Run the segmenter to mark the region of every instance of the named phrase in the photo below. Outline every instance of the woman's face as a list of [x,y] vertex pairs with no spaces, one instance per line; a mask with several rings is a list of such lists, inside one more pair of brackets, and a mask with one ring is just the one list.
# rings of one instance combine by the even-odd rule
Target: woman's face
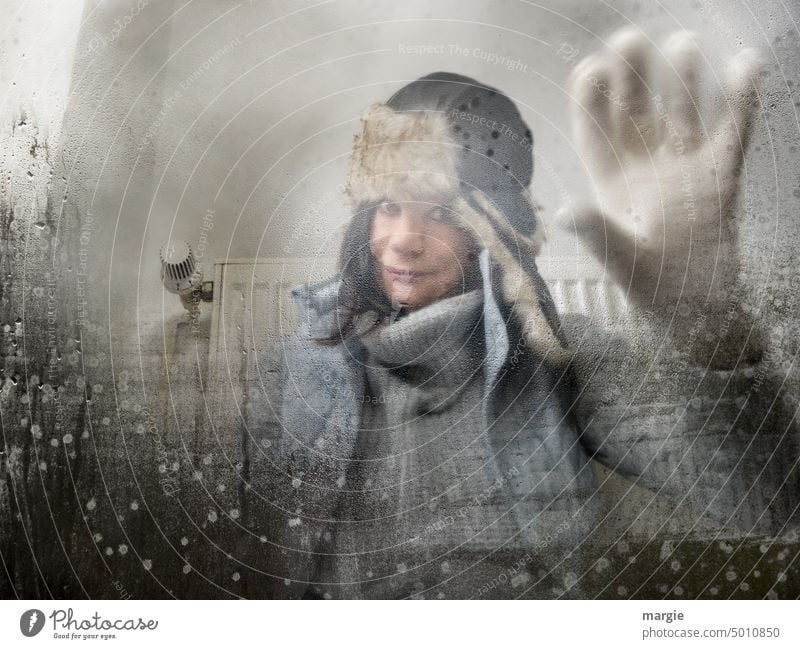
[[446,208],[430,203],[405,201],[401,202],[385,201],[378,206],[372,221],[370,236],[370,248],[376,262],[378,275],[385,292],[395,307],[420,308],[443,298],[463,292],[466,288],[474,259],[474,246],[472,237],[457,224],[453,216]]

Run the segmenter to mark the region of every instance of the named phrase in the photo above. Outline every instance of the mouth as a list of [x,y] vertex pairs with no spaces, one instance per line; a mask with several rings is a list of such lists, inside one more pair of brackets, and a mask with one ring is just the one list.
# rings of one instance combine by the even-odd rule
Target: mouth
[[410,283],[418,280],[430,274],[429,272],[422,272],[385,265],[384,270],[392,280],[405,283]]

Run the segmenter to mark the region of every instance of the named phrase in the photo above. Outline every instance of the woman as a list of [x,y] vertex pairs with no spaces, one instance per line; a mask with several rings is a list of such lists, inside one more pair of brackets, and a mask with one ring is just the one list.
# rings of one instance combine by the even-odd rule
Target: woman
[[532,175],[531,134],[512,101],[494,89],[459,75],[437,72],[407,85],[385,104],[371,107],[356,143],[347,187],[356,212],[343,241],[339,275],[328,282],[294,291],[308,329],[288,355],[282,422],[294,447],[295,504],[301,509],[307,550],[322,555],[308,569],[308,581],[327,583],[307,593],[335,597],[434,597],[511,596],[535,585],[533,592],[548,598],[566,591],[581,572],[581,543],[591,531],[597,515],[588,451],[582,446],[570,409],[572,398],[566,353],[550,298],[533,262],[536,218],[527,190]]
[[[409,597],[576,597],[591,594],[592,545],[603,516],[591,467],[592,458],[689,507],[692,527],[703,515],[752,535],[766,520],[778,526],[789,519],[785,507],[770,518],[766,511],[788,501],[777,492],[798,482],[795,470],[772,460],[798,457],[791,443],[781,451],[759,432],[758,444],[740,435],[698,435],[707,425],[678,413],[686,435],[666,430],[652,438],[613,440],[576,424],[572,356],[534,259],[538,244],[536,215],[527,191],[532,174],[532,135],[513,102],[495,89],[464,76],[441,72],[417,79],[368,111],[355,143],[347,187],[355,213],[343,240],[339,273],[330,280],[293,291],[305,326],[286,352],[280,437],[270,450],[276,469],[270,491],[280,512],[270,541],[283,552],[285,587],[277,596],[398,598]],[[731,116],[721,116],[712,137],[699,137],[695,80],[698,57],[691,35],[672,36],[662,48],[679,80],[665,105],[649,100],[644,69],[651,44],[642,35],[626,29],[608,40],[613,53],[586,59],[573,71],[571,92],[582,114],[575,133],[607,210],[580,209],[573,224],[612,275],[623,283],[633,306],[647,305],[648,316],[667,324],[676,347],[702,366],[733,367],[758,353],[747,314],[727,310],[726,293],[736,282],[736,228],[732,213],[752,105],[753,55],[746,51],[734,60],[730,82]],[[695,181],[688,220],[684,195],[673,190],[688,173]],[[675,318],[677,299],[691,312],[700,305],[702,319]],[[674,134],[686,137],[676,159]],[[599,93],[598,80],[616,90]]]

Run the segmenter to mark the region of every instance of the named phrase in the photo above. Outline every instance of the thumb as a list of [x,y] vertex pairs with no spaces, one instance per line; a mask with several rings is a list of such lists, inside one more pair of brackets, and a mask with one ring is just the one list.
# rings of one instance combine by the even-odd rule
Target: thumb
[[638,254],[640,262],[646,253],[641,246],[637,246],[634,233],[623,227],[618,222],[601,211],[596,205],[583,204],[578,206],[569,205],[562,207],[556,214],[556,221],[560,228],[574,232],[591,253],[616,281],[627,284],[631,281],[634,265]]
[[755,108],[760,106],[756,81],[758,75],[766,66],[766,61],[761,52],[751,47],[743,50],[730,60],[726,74],[725,103],[713,136],[713,141],[717,146],[718,154],[723,162],[727,162],[725,174],[737,174],[752,135]]

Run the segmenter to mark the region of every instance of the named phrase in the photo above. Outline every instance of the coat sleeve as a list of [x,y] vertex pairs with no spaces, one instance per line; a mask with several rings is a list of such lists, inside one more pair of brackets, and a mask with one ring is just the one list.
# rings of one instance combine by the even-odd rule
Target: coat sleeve
[[252,507],[258,511],[259,527],[264,530],[268,545],[265,549],[275,572],[283,577],[275,583],[278,597],[303,597],[308,582],[313,580],[331,534],[341,488],[340,478],[348,467],[349,441],[354,428],[342,416],[343,406],[355,403],[342,378],[341,350],[320,347],[298,334],[279,344],[277,351],[263,351],[262,378],[254,382],[245,408],[250,432],[250,488]]
[[746,535],[775,535],[798,522],[794,500],[800,486],[798,471],[798,430],[786,401],[779,376],[770,376],[768,368],[763,366],[736,371],[717,372],[693,367],[674,357],[644,363],[623,345],[616,345],[580,369],[580,399],[576,404],[581,440],[594,459],[685,512],[692,521]]

